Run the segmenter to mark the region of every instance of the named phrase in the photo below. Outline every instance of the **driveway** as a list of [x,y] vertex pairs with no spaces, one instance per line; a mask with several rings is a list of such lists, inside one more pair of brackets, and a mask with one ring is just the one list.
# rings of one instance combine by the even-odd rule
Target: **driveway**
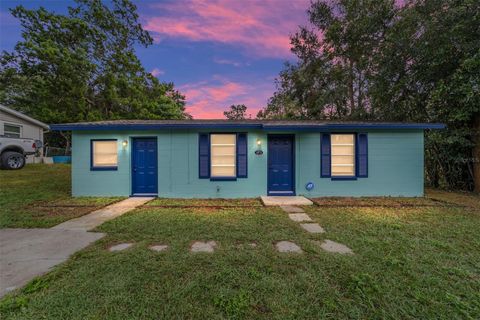
[[104,236],[104,234],[79,231],[46,229],[2,229],[0,232],[0,297],[13,290],[23,286],[34,277],[45,273],[54,266],[67,260],[69,256],[77,251],[82,249]]
[[87,232],[105,222],[134,209],[153,199],[152,197],[137,197],[127,199],[98,210],[86,215],[60,224],[50,229],[0,229],[0,297],[11,291],[23,286],[32,279],[47,272],[54,266],[67,260],[70,255],[103,237],[103,233]]

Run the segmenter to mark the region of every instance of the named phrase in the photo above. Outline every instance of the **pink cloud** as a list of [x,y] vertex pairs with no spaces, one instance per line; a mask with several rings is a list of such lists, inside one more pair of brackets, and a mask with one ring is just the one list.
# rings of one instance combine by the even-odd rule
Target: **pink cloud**
[[165,72],[164,71],[157,68],[154,68],[150,73],[155,77],[165,74]]
[[[180,38],[192,41],[211,41],[239,46],[249,53],[264,57],[291,57],[289,35],[296,31],[299,24],[304,24],[307,20],[306,11],[309,6],[309,0],[297,0],[293,1],[281,0],[243,1],[221,0],[185,0],[151,5],[153,12],[150,17],[146,17],[145,29],[151,31],[157,42],[167,38]],[[155,15],[154,10],[158,10],[160,15]]]
[[258,111],[265,106],[274,89],[272,83],[268,81],[261,81],[258,83],[248,83],[236,82],[226,79],[217,79],[206,83],[206,81],[180,86],[179,90],[186,96],[187,104],[186,110],[195,118],[206,119],[224,118],[223,111],[227,110],[231,104],[245,104],[248,108],[246,113],[251,115],[254,119]]

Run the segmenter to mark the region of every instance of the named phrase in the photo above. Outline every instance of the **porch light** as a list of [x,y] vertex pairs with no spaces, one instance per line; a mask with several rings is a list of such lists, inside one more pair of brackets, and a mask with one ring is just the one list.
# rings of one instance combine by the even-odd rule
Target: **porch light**
[[261,145],[262,143],[260,139],[257,139],[257,146],[260,147],[261,147]]
[[128,140],[123,140],[122,145],[124,149],[128,146]]

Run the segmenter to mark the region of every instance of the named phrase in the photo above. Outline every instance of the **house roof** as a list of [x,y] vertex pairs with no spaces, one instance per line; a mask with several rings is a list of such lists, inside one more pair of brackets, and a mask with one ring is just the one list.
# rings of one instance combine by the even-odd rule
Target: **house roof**
[[31,123],[36,125],[45,129],[49,129],[49,126],[46,124],[40,121],[26,115],[20,112],[7,107],[0,104],[0,110]]
[[353,122],[337,121],[295,120],[249,120],[202,119],[197,120],[120,120],[55,124],[50,125],[51,130],[62,131],[66,131],[70,130],[75,131],[136,130],[186,129],[255,129],[267,131],[282,131],[286,130],[305,131],[357,130],[368,129],[440,129],[445,128],[445,125],[440,123],[416,123],[394,122],[369,122],[357,121]]

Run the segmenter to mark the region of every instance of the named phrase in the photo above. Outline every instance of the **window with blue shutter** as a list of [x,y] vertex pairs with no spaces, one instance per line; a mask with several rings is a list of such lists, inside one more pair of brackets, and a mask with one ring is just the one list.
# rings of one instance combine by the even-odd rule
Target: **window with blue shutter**
[[247,178],[248,174],[248,140],[247,133],[201,133],[199,136],[199,179],[223,180],[226,181],[230,180],[234,181],[238,178]]
[[210,151],[209,134],[207,133],[202,133],[200,134],[199,135],[199,178],[202,179],[206,179],[210,177]]
[[331,177],[331,151],[330,134],[325,133],[321,135],[321,177]]
[[368,141],[367,134],[365,133],[359,133],[357,136],[357,177],[368,177]]
[[238,134],[237,135],[237,177],[240,178],[247,178],[248,174],[248,143],[247,134],[245,133],[240,133]]

